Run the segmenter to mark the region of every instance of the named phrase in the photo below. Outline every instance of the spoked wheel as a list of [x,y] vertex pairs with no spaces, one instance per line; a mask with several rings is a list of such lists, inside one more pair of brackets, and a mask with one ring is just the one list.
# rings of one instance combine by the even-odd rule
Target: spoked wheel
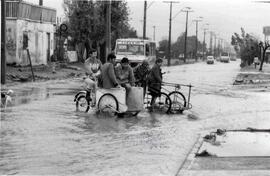
[[185,96],[180,92],[176,91],[174,91],[168,94],[170,95],[168,95],[170,98],[172,103],[171,110],[172,113],[180,112],[181,113],[185,110],[186,104],[187,104]]
[[98,106],[98,111],[103,114],[106,114],[110,116],[114,116],[119,110],[119,104],[115,96],[111,94],[107,93],[107,94],[102,95],[100,99],[99,100],[98,104],[97,108]]
[[165,93],[161,92],[160,96],[158,97],[157,98],[154,105],[153,110],[162,112],[167,113],[169,113],[171,109],[171,101],[169,96]]
[[90,107],[90,103],[88,100],[87,102],[86,95],[81,95],[77,98],[76,103],[76,110],[79,111],[84,112],[88,112]]

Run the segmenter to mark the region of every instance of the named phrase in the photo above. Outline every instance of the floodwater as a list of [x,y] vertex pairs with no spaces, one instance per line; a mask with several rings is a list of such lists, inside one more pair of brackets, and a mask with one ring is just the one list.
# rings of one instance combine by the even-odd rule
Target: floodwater
[[[211,65],[201,63],[163,68],[167,73],[164,77],[164,81],[193,85],[191,96],[192,109],[181,114],[168,115],[155,113],[142,112],[136,117],[125,118],[121,119],[98,117],[92,112],[87,113],[75,112],[74,94],[80,89],[82,84],[80,80],[53,81],[44,83],[29,83],[14,88],[15,94],[13,106],[1,112],[0,174],[29,175],[106,175],[117,176],[138,175],[142,176],[175,175],[178,171],[187,154],[197,139],[199,134],[220,128],[233,129],[251,127],[258,128],[266,128],[270,124],[267,118],[270,114],[270,96],[268,92],[255,92],[232,86],[234,78],[239,71],[239,62],[232,62],[228,64],[218,63]],[[182,90],[186,96],[188,91],[184,86]],[[194,115],[198,118],[188,118],[189,114]]]
[[223,135],[216,135],[216,140],[212,142],[203,142],[203,143],[198,152],[199,153],[203,153],[201,152],[206,151],[211,155],[217,157],[270,157],[270,133],[268,132],[250,132],[236,131],[234,132],[227,132]]

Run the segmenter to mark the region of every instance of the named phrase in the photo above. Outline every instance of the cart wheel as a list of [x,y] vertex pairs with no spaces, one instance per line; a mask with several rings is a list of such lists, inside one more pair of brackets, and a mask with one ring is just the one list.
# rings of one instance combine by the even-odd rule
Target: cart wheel
[[161,92],[160,96],[156,99],[153,109],[156,110],[166,113],[170,113],[171,107],[171,103],[172,105],[170,97],[165,93]]
[[107,94],[102,95],[100,99],[99,100],[98,105],[97,107],[100,113],[107,114],[110,116],[116,115],[114,114],[119,111],[119,104],[115,96],[109,93],[105,93]]
[[168,94],[168,95],[170,98],[172,103],[171,112],[173,113],[178,112],[182,113],[185,109],[187,103],[186,100],[185,96],[180,92],[178,91],[174,91]]
[[76,110],[79,111],[84,112],[88,112],[89,110],[90,103],[88,100],[87,102],[86,95],[81,95],[77,98],[76,103]]

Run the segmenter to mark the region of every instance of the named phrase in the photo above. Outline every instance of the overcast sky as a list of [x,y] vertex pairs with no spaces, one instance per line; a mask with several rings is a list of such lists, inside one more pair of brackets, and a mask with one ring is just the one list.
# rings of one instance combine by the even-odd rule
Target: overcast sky
[[[200,16],[203,16],[203,21],[199,23],[199,40],[203,41],[203,31],[202,29],[204,24],[209,23],[209,30],[213,31],[218,34],[218,36],[224,39],[228,42],[230,42],[231,35],[235,32],[240,33],[240,28],[242,27],[247,31],[245,32],[253,33],[263,39],[262,30],[263,26],[270,26],[270,3],[255,3],[255,1],[249,0],[184,0],[173,4],[172,17],[174,16],[185,7],[192,7],[193,12],[189,13],[188,35],[195,35],[196,27],[195,22],[191,21]],[[156,40],[159,41],[164,38],[168,39],[169,23],[169,3],[165,3],[160,0],[154,1],[147,1],[149,7],[147,10],[147,37],[153,38],[153,26],[156,26]],[[136,29],[139,36],[142,36],[143,26],[143,14],[144,0],[127,0],[130,11],[130,25]],[[172,41],[175,41],[180,34],[185,30],[186,13],[180,12],[172,21]],[[62,0],[44,0],[44,5],[50,7],[57,8],[57,16],[63,16]],[[39,0],[25,0],[37,4]],[[209,33],[206,36],[207,43],[209,40]]]

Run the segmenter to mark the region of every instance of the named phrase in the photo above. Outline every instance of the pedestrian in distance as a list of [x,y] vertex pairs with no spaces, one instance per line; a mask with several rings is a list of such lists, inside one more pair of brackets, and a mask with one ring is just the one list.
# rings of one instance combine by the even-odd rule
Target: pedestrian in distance
[[53,53],[50,58],[51,62],[52,69],[52,73],[55,74],[56,72],[56,65],[57,59],[56,48],[53,52]]

